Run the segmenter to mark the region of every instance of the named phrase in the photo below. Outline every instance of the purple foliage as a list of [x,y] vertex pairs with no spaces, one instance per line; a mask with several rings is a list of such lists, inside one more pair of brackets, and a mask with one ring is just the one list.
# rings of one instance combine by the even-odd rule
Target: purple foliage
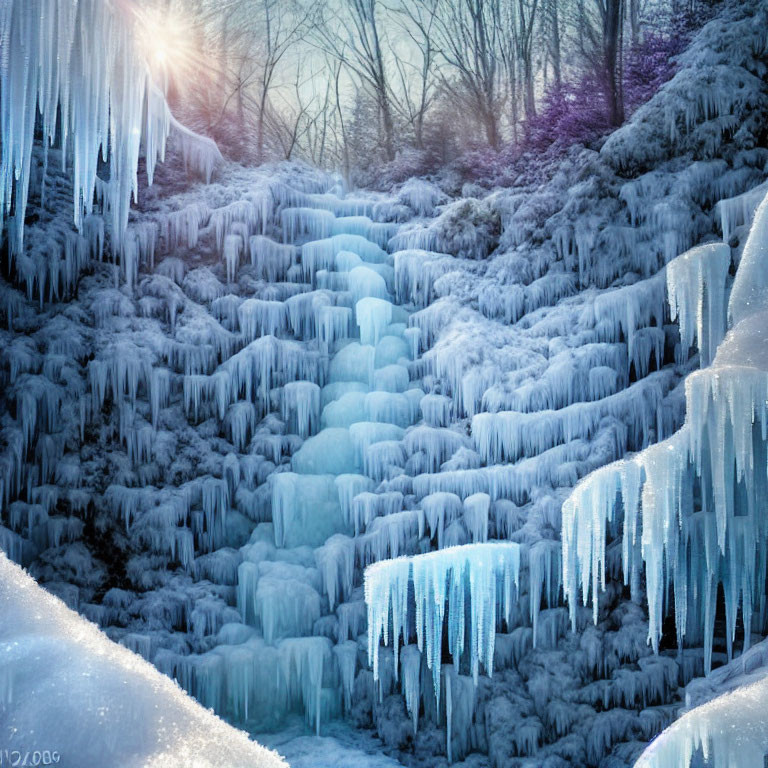
[[595,138],[609,128],[608,111],[600,81],[594,73],[587,73],[575,82],[565,82],[559,86],[554,86],[547,92],[540,107],[538,114],[527,123],[524,144],[528,150],[543,150],[554,144],[566,147],[576,143],[585,143]]
[[[575,143],[587,143],[593,141],[609,130],[608,109],[601,77],[596,71],[588,71],[574,80],[550,88],[543,100],[538,115],[527,123],[524,142],[527,149],[545,149],[552,145],[569,146]],[[674,59],[684,48],[689,36],[684,29],[675,29],[670,35],[656,31],[647,31],[643,40],[629,47],[624,56],[623,83],[626,114],[630,115],[639,106],[647,101],[675,72]]]
[[[601,73],[592,68],[550,87],[540,102],[537,115],[525,123],[522,141],[506,145],[498,153],[489,148],[468,150],[452,165],[463,177],[491,184],[508,183],[523,179],[530,182],[547,173],[547,168],[574,145],[590,145],[611,131],[607,101]],[[646,29],[642,40],[626,48],[623,60],[623,90],[627,117],[648,100],[676,73],[675,59],[685,48],[693,32],[703,24],[712,12],[708,13],[688,14],[669,20],[666,33],[659,27]],[[530,168],[532,161],[539,169]]]
[[685,48],[686,36],[680,35],[663,35],[657,32],[650,32],[642,42],[630,47],[625,57],[624,68],[624,95],[628,115],[653,96],[663,83],[670,79],[675,73],[674,58]]

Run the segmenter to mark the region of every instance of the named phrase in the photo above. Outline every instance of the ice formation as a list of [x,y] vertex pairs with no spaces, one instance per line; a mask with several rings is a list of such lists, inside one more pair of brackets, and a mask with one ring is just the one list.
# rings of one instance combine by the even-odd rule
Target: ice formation
[[[766,399],[758,376],[727,376],[737,323],[747,329],[765,282],[747,248],[733,288],[729,314],[725,311],[732,251],[711,241],[720,227],[738,262],[768,154],[756,144],[736,102],[715,92],[711,120],[696,105],[677,105],[722,82],[700,63],[708,55],[735,60],[734,46],[750,51],[736,68],[760,68],[765,25],[742,3],[698,41],[682,65],[689,73],[661,91],[653,108],[610,137],[601,151],[577,149],[559,167],[554,179],[452,202],[435,183],[408,181],[395,196],[342,193],[337,179],[295,164],[252,169],[224,166],[216,181],[166,197],[150,192],[131,210],[118,270],[101,260],[116,240],[99,204],[73,229],[69,208],[76,192],[58,167],[62,152],[48,147],[46,227],[31,220],[0,297],[2,381],[6,406],[0,423],[1,547],[115,640],[152,661],[206,706],[252,731],[277,728],[301,714],[315,733],[335,717],[373,726],[390,749],[461,761],[471,751],[488,753],[491,764],[625,765],[675,716],[673,703],[684,683],[704,671],[705,657],[698,649],[654,655],[645,643],[642,568],[649,577],[652,634],[658,636],[668,584],[687,584],[685,644],[704,645],[702,559],[727,586],[729,638],[737,624],[735,607],[760,580],[763,564],[732,574],[734,548],[753,546],[762,425],[738,432],[733,454],[718,453],[709,434],[732,434],[735,418],[712,407],[719,392],[731,395],[734,415]],[[565,571],[559,539],[562,503],[581,478],[599,470],[578,489],[599,513],[566,537]],[[575,634],[560,595],[582,585],[607,597],[596,603],[598,626],[572,601]],[[735,495],[704,495],[707,513],[686,516],[712,473],[740,478]],[[687,441],[702,477],[662,458],[669,447]],[[666,511],[656,518],[668,549],[645,546],[645,508]],[[708,406],[699,419],[676,433],[684,415],[683,377],[688,376],[688,397]],[[717,129],[721,108],[743,123],[737,139]],[[381,576],[377,599],[365,604],[363,568]],[[678,530],[667,478],[688,504]],[[616,578],[623,558],[636,602],[624,599]],[[631,520],[625,551],[605,539]],[[688,569],[663,559],[687,551],[700,559]],[[443,664],[439,629],[444,625],[455,664]],[[619,467],[625,452],[667,441]],[[119,575],[100,559],[102,550],[116,553]],[[95,180],[96,200],[116,200]],[[27,17],[21,3],[12,3],[15,24]],[[583,567],[574,583],[574,542]],[[563,511],[566,529],[573,525],[572,502]],[[715,389],[706,366],[723,372]],[[31,149],[42,169],[45,152]]]
[[[12,253],[20,258],[23,247],[25,212],[29,193],[35,123],[38,109],[42,119],[42,132],[47,146],[59,141],[64,159],[69,150],[73,164],[74,220],[77,230],[87,232],[86,221],[94,209],[94,198],[97,191],[109,220],[114,251],[121,252],[128,223],[130,200],[136,197],[138,188],[137,169],[141,147],[145,150],[147,176],[151,184],[156,162],[164,158],[166,141],[171,130],[175,129],[186,159],[209,179],[215,162],[220,157],[214,143],[183,128],[173,119],[163,95],[151,82],[149,72],[135,42],[137,20],[128,10],[91,0],[79,0],[67,6],[38,0],[27,2],[12,0],[4,10],[2,49],[9,52],[0,63],[3,88],[0,97],[0,134],[4,138],[0,168],[0,209],[5,220],[15,199],[15,209],[8,226]],[[103,182],[96,174],[100,152],[109,166],[109,182]],[[94,67],[108,74],[102,78],[90,76]]]
[[713,768],[745,768],[763,763],[768,747],[768,731],[765,720],[766,691],[765,683],[745,684],[733,692],[724,695],[685,714],[651,744],[636,763],[637,768],[660,768],[671,765],[686,766],[693,764],[694,759],[702,759]]
[[[398,643],[401,635],[406,646],[413,629],[417,638],[418,649],[426,654],[426,663],[432,673],[436,697],[440,699],[441,657],[446,605],[448,613],[447,631],[449,648],[458,669],[462,654],[468,649],[471,673],[476,684],[481,663],[488,674],[492,672],[494,642],[497,620],[504,619],[508,624],[519,586],[520,566],[520,546],[509,541],[453,547],[423,555],[380,562],[368,567],[365,574],[365,594],[368,607],[369,644],[368,651],[375,681],[379,674],[379,641],[382,636],[387,644],[390,637],[389,620],[392,615],[392,643],[395,647],[395,672],[397,676]],[[410,583],[413,587],[415,605],[415,627],[408,627]],[[469,599],[469,622],[465,615],[465,591]]]
[[[583,480],[563,506],[563,564],[566,590],[573,616],[580,592],[586,602],[590,593],[597,612],[598,592],[605,587],[606,541],[612,530],[622,525],[624,580],[636,585],[644,568],[649,615],[649,640],[658,651],[668,586],[674,586],[674,609],[678,643],[703,638],[706,672],[711,669],[717,590],[722,585],[725,602],[727,652],[732,657],[738,613],[741,609],[744,631],[742,654],[750,647],[753,616],[762,622],[766,532],[759,509],[765,495],[768,385],[768,365],[764,355],[766,319],[766,244],[768,240],[768,196],[757,209],[727,305],[731,328],[708,366],[692,374],[686,383],[686,422],[670,439],[649,448],[632,458],[604,468]],[[648,750],[641,764],[662,765],[671,760],[689,766],[698,747],[718,765],[750,765],[764,753],[766,740],[759,727],[749,736],[732,737],[727,722],[736,698],[726,699],[688,714]],[[702,289],[701,270],[689,270],[686,264],[688,301],[698,308],[680,310],[705,326],[697,333],[700,340],[717,338],[711,331],[712,317],[691,294]],[[739,691],[731,696],[759,707],[760,687]],[[679,301],[684,292],[677,288],[671,301]],[[715,317],[715,328],[722,327],[723,317]],[[621,500],[621,519],[617,506],[617,495]]]
[[[600,469],[578,486],[563,508],[563,548],[566,591],[573,610],[580,589],[585,601],[590,591],[596,609],[599,589],[605,585],[605,544],[619,493],[623,509],[623,567],[626,581],[635,583],[644,563],[649,612],[649,640],[658,648],[666,587],[670,582],[675,588],[675,611],[678,641],[703,636],[706,653],[705,668],[711,669],[712,638],[717,585],[723,584],[726,603],[729,656],[732,651],[739,604],[744,614],[744,626],[749,628],[756,605],[756,589],[765,577],[765,566],[759,552],[766,538],[757,508],[765,489],[760,468],[765,459],[766,419],[765,409],[767,381],[760,349],[764,323],[765,290],[764,257],[768,217],[768,203],[764,202],[757,212],[734,283],[728,311],[733,327],[718,349],[711,365],[691,374],[686,384],[686,423],[677,434],[626,461]],[[688,270],[688,302],[697,308],[681,308],[680,314],[699,318],[701,340],[716,337],[693,290],[705,291],[700,270]],[[714,321],[715,328],[722,327],[724,306]],[[679,302],[684,291],[676,289],[671,302]],[[750,644],[750,630],[744,636],[745,649]],[[681,322],[681,335],[688,326]]]

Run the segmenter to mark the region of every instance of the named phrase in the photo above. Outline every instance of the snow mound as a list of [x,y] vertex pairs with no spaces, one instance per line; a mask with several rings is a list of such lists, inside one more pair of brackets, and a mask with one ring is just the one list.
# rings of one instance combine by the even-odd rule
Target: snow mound
[[138,656],[108,640],[106,636],[40,587],[18,567],[0,553],[0,700],[0,739],[7,750],[59,752],[61,766],[98,765],[144,768],[177,766],[185,768],[212,768],[216,766],[274,768],[287,765],[280,757],[254,742],[201,707],[175,684]]
[[714,768],[742,768],[764,765],[764,757],[768,752],[768,720],[765,715],[768,704],[768,684],[763,681],[739,689],[716,699],[684,715],[651,744],[636,764],[634,768],[663,768],[667,766],[687,766],[692,764],[693,756],[698,753],[703,754],[706,764]]
[[392,758],[382,754],[369,754],[361,750],[346,746],[336,739],[329,737],[314,737],[304,736],[292,740],[282,748],[290,758],[292,768],[362,768],[398,768],[401,764]]

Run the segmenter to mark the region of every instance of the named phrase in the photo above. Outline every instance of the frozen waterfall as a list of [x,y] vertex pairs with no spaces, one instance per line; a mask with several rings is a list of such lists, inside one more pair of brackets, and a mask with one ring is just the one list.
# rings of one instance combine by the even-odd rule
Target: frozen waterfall
[[[668,587],[674,586],[674,612],[679,644],[703,638],[707,673],[711,668],[717,589],[721,584],[725,600],[727,652],[732,657],[738,614],[741,610],[744,629],[742,653],[749,649],[753,614],[763,615],[768,531],[761,505],[768,491],[768,362],[765,351],[768,322],[768,200],[758,207],[732,288],[727,312],[731,327],[708,366],[690,375],[686,385],[686,423],[674,436],[626,460],[599,470],[579,484],[563,506],[563,570],[572,617],[580,597],[596,604],[605,583],[606,543],[610,528],[622,530],[624,579],[634,584],[644,569],[649,613],[649,641],[658,649]],[[638,766],[689,765],[698,749],[715,766],[751,766],[761,761],[768,747],[763,711],[764,683],[758,683],[689,712],[649,747]],[[685,265],[675,270],[673,302],[681,302],[681,336],[690,338],[692,317],[699,319],[699,343],[711,343],[724,323],[724,301],[716,314],[702,310],[700,295],[707,285],[704,269]],[[680,258],[691,260],[695,253]]]

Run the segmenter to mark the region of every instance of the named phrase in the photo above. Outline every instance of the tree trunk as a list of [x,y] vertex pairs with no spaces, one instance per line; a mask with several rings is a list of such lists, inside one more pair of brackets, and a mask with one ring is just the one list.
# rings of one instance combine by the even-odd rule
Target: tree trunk
[[395,158],[394,143],[394,124],[390,104],[384,87],[379,95],[379,104],[381,112],[382,120],[383,140],[386,158],[389,162]]
[[606,0],[605,13],[603,20],[603,37],[604,73],[609,111],[610,122],[612,126],[620,126],[624,120],[624,109],[620,69],[622,51],[621,50],[621,32],[623,4],[622,0]]
[[343,163],[343,175],[346,184],[350,187],[351,179],[351,166],[349,148],[340,91],[341,63],[338,63],[334,72],[334,88],[336,109],[338,114],[341,134]]
[[630,27],[631,41],[633,46],[640,44],[640,0],[630,0],[629,9]]
[[415,123],[415,139],[416,147],[419,151],[424,149],[423,130],[423,111],[417,117]]
[[380,41],[376,19],[376,7],[375,0],[370,3],[369,10],[370,17],[369,21],[373,45],[373,52],[376,71],[376,82],[378,93],[378,100],[382,115],[382,124],[384,135],[384,147],[387,160],[391,161],[395,158],[394,145],[394,123],[391,106],[389,102],[389,94],[386,69]]
[[267,96],[267,90],[263,88],[260,100],[257,118],[257,163],[261,165],[264,161],[265,127],[265,116]]
[[244,131],[245,125],[244,87],[240,76],[238,76],[237,93],[237,113],[239,130]]
[[550,0],[550,14],[551,36],[550,46],[555,86],[560,90],[562,83],[561,60],[561,43],[558,8],[558,0]]
[[526,116],[526,120],[530,120],[536,116],[534,85],[534,77],[531,51],[529,50],[523,61],[524,69],[524,82],[525,94],[524,103]]
[[221,27],[219,43],[219,77],[220,95],[222,99],[226,98],[228,86],[228,45],[229,31],[228,24],[229,18],[227,13],[223,13],[221,21]]
[[486,105],[482,112],[483,116],[483,120],[487,141],[490,147],[494,149],[498,149],[500,144],[500,137],[498,127],[498,120],[492,105]]
[[537,2],[533,3],[530,8],[526,8],[524,0],[519,0],[518,12],[519,20],[518,43],[522,69],[522,77],[523,99],[526,119],[529,120],[536,116],[534,85],[533,44],[533,35]]

